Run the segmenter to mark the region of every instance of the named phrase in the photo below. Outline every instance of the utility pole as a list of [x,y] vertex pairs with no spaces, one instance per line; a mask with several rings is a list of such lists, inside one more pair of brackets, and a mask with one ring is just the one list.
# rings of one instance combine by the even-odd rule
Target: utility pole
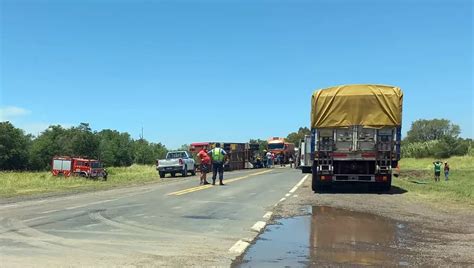
[[[143,131],[143,127],[142,125],[141,132],[141,136],[140,138],[143,145],[144,145],[144,136]],[[144,160],[145,154],[145,150],[142,150],[142,163],[144,166],[145,162],[145,158]]]

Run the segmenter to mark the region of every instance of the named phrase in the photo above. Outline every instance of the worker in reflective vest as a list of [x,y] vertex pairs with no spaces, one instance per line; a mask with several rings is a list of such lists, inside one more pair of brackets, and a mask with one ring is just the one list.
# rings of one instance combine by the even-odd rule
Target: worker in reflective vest
[[219,174],[220,185],[224,185],[223,181],[224,163],[225,158],[227,153],[221,148],[220,147],[220,143],[216,143],[215,148],[209,151],[208,154],[211,156],[212,160],[212,168],[213,172],[212,181],[212,185],[215,185],[216,177],[218,172]]

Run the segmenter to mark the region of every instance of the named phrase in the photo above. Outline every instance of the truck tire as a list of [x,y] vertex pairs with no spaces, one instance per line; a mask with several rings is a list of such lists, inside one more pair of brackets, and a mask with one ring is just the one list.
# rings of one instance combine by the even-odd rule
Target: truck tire
[[321,181],[320,177],[317,173],[316,167],[315,169],[314,166],[311,168],[312,178],[312,190],[316,193],[322,192],[327,190],[330,189],[331,185],[331,183]]
[[182,177],[187,177],[188,169],[187,171],[187,166],[184,166],[184,168],[182,172],[181,171]]
[[386,181],[388,182],[384,182],[380,184],[380,190],[386,192],[390,191],[391,189],[391,175],[388,180]]
[[159,174],[160,178],[164,178],[166,174],[165,172],[160,171]]
[[176,172],[171,172],[171,177],[176,177]]
[[196,169],[194,169],[191,171],[191,175],[194,176],[196,175]]

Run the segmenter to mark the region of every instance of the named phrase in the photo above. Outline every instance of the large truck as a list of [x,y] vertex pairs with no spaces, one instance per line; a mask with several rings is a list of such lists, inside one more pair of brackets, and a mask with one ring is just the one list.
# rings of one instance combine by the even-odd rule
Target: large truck
[[284,163],[287,164],[289,163],[289,159],[290,157],[295,158],[295,145],[296,144],[287,142],[284,138],[276,137],[272,137],[268,139],[268,151],[275,154],[277,156],[283,153],[284,157]]
[[300,142],[298,154],[298,161],[299,161],[298,165],[299,167],[302,171],[302,173],[311,173],[312,171],[311,147],[311,135],[305,135],[303,139]]
[[392,86],[368,84],[360,85],[344,85],[318,90],[312,95],[311,130],[312,186],[313,191],[317,192],[336,183],[345,182],[364,182],[377,184],[379,189],[386,191],[391,189],[392,169],[396,168],[400,159],[400,150],[403,94],[400,88]]
[[53,176],[57,176],[62,175],[66,177],[73,176],[78,176],[90,178],[102,178],[103,181],[107,180],[107,172],[100,161],[93,159],[89,159],[76,157],[64,156],[55,156],[52,160],[52,164],[51,164]]

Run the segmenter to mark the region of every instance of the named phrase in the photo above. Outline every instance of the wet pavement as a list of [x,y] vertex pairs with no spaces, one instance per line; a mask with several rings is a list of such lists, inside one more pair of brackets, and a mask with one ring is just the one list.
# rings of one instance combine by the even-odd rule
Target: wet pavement
[[407,247],[409,243],[410,231],[405,224],[375,215],[321,206],[309,207],[311,215],[278,220],[276,224],[268,226],[266,230],[248,250],[241,260],[233,265],[237,267],[292,267],[327,266],[413,266],[412,257]]

